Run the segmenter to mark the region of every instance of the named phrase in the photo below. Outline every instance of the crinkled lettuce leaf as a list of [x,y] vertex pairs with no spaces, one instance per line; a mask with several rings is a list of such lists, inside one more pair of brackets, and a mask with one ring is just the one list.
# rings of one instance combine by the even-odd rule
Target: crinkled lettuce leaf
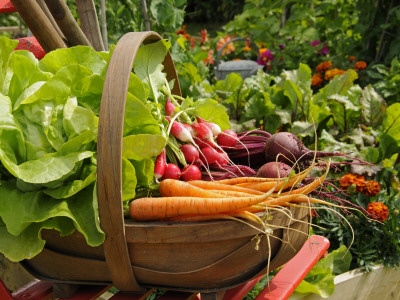
[[[73,232],[71,221],[76,229],[82,233],[89,245],[94,246],[100,245],[104,240],[104,234],[101,229],[98,222],[98,212],[97,195],[94,184],[71,197],[63,200],[54,199],[41,191],[27,192],[22,192],[17,189],[13,181],[0,181],[0,218],[3,220],[0,223],[0,249],[6,257],[13,261],[17,261],[35,256],[40,252],[44,245],[39,233],[44,228],[53,228],[59,231],[64,235]],[[18,245],[26,249],[19,249]]]

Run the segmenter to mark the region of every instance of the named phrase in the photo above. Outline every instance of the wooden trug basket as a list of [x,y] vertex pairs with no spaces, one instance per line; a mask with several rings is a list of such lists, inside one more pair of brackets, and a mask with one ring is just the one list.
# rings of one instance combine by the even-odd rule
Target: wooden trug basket
[[[61,238],[57,231],[43,230],[42,237],[47,241],[44,250],[33,258],[22,262],[23,266],[37,278],[59,283],[78,284],[113,284],[118,290],[139,292],[148,287],[158,287],[179,290],[211,292],[233,287],[281,266],[291,259],[303,245],[308,235],[308,210],[304,208],[290,208],[287,214],[275,211],[270,222],[273,233],[270,237],[270,244],[265,234],[259,236],[259,231],[244,223],[235,221],[225,220],[185,223],[159,222],[135,222],[124,219],[122,204],[122,143],[123,119],[129,79],[136,54],[141,44],[151,43],[162,39],[157,33],[149,31],[125,34],[116,45],[109,64],[102,95],[99,121],[97,186],[100,224],[107,237],[103,245],[96,247],[88,246],[83,236],[78,232]],[[179,82],[172,59],[169,52],[163,64],[169,81],[175,79],[174,93],[180,94]]]

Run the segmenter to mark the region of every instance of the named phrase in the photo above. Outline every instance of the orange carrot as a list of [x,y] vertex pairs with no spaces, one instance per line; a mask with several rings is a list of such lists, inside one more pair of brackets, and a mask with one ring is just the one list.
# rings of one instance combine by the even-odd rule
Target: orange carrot
[[254,195],[261,195],[265,194],[263,192],[250,189],[241,187],[228,185],[220,183],[216,181],[211,181],[195,180],[193,181],[189,181],[190,184],[204,189],[215,190],[227,190],[232,191],[243,192]]
[[242,187],[246,188],[264,192],[274,188],[276,192],[284,188],[288,188],[294,186],[299,183],[305,178],[306,178],[311,170],[311,167],[302,172],[297,174],[290,177],[287,177],[282,179],[278,179],[275,181],[269,181],[253,183],[247,184],[247,183],[235,185],[235,187]]
[[159,188],[160,194],[165,197],[191,197],[212,198],[223,198],[226,196],[211,191],[200,188],[183,181],[172,179],[165,179],[160,182]]
[[261,202],[267,199],[272,192],[262,195],[247,197],[208,198],[192,197],[168,197],[140,198],[135,200],[130,203],[130,215],[133,220],[156,220],[185,215],[210,214],[215,214],[239,210]]
[[222,195],[236,197],[244,197],[251,196],[253,195],[248,193],[235,191],[223,190],[208,190],[211,192],[216,193]]
[[286,192],[283,192],[279,194],[280,196],[294,194],[307,194],[311,192],[320,186],[324,181],[328,173],[329,169],[329,166],[321,177],[318,177],[310,183],[300,188],[291,190]]
[[273,178],[255,177],[236,177],[234,178],[224,179],[216,181],[216,182],[224,184],[233,185],[241,184],[254,183],[269,181],[277,181],[277,178]]

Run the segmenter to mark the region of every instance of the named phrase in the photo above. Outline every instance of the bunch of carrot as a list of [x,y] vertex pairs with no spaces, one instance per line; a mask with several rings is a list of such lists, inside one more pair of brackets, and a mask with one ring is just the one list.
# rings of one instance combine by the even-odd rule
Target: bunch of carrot
[[308,195],[322,184],[328,174],[329,168],[329,163],[323,175],[315,178],[312,182],[301,187],[297,187],[309,174],[313,166],[297,174],[282,178],[240,177],[217,181],[196,180],[185,182],[172,179],[166,179],[160,182],[159,190],[162,197],[146,197],[133,200],[130,204],[130,215],[133,220],[142,221],[160,220],[175,221],[197,221],[217,219],[235,218],[239,217],[257,222],[262,220],[254,213],[264,212],[270,208],[275,208],[279,206],[288,206],[300,203],[316,203],[333,206],[333,204],[323,200],[311,197]]

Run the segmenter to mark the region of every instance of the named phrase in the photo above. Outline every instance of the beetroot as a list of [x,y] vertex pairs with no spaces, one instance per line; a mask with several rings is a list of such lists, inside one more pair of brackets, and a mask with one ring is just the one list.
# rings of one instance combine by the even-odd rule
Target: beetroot
[[292,170],[292,168],[288,165],[282,162],[278,162],[272,161],[274,162],[269,162],[260,167],[257,172],[256,177],[273,178],[283,178],[289,176]]
[[267,140],[264,147],[267,162],[273,162],[277,160],[283,162],[287,164],[292,165],[305,153],[309,152],[310,150],[306,148],[299,138],[293,134],[288,132],[279,132],[274,134],[269,138]]
[[287,132],[279,132],[274,134],[266,141],[264,149],[267,162],[274,161],[279,160],[277,161],[283,162],[291,166],[292,166],[297,162],[305,163],[310,161],[315,157],[317,159],[324,157],[330,157],[339,156],[346,157],[350,159],[359,161],[359,164],[368,164],[356,158],[351,157],[345,154],[338,152],[333,152],[313,151],[307,148],[298,137],[291,133]]

